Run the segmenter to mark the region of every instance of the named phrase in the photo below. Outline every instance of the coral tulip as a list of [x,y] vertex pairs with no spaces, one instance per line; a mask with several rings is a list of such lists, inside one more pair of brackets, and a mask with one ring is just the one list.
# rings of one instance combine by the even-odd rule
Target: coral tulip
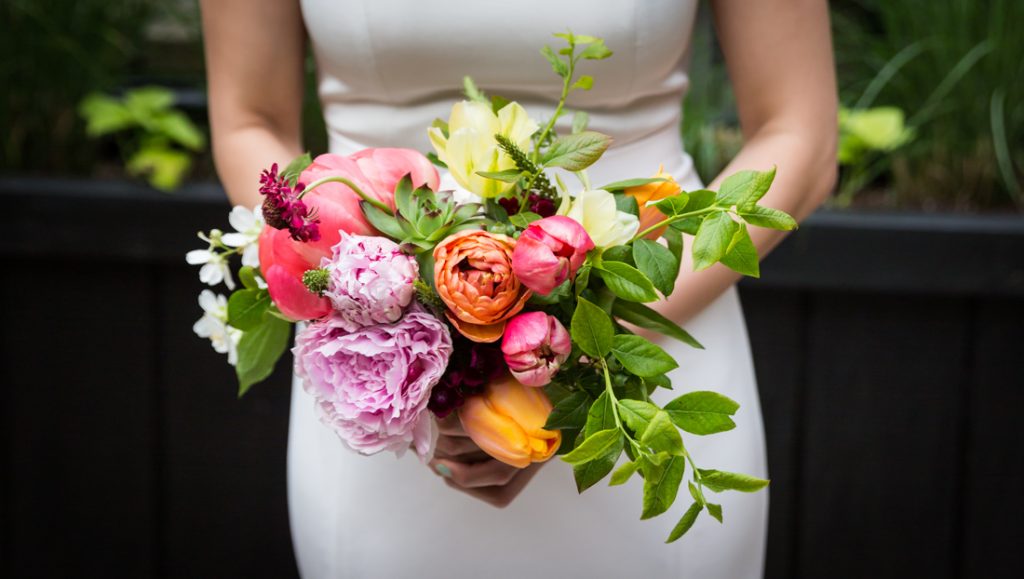
[[446,316],[461,334],[475,342],[494,342],[501,338],[507,320],[522,310],[531,293],[513,273],[511,262],[516,241],[508,236],[478,230],[467,230],[449,236],[436,246],[433,253],[435,264],[434,276],[437,293],[447,306]]
[[[659,167],[659,171],[653,178],[666,179],[663,181],[650,183],[634,187],[627,188],[624,193],[635,198],[640,209],[639,217],[640,221],[639,230],[643,231],[665,219],[665,215],[656,208],[647,204],[681,193],[681,188],[671,175],[664,172],[663,167]],[[664,232],[664,228],[660,228],[645,236],[649,239],[657,239]]]
[[489,455],[502,462],[523,469],[534,462],[544,462],[554,455],[561,442],[561,432],[542,429],[553,407],[542,389],[524,386],[510,375],[505,374],[486,386],[483,394],[469,397],[458,413],[463,428],[473,441]]
[[594,243],[580,223],[568,217],[560,216],[552,216],[531,223],[520,235],[513,256],[512,265],[514,273],[526,287],[545,296],[567,279],[573,277],[585,259],[588,251],[594,248]]
[[570,334],[556,317],[538,311],[519,314],[508,321],[501,346],[505,361],[513,375],[518,381],[527,386],[537,387],[547,385],[568,357],[572,349]]

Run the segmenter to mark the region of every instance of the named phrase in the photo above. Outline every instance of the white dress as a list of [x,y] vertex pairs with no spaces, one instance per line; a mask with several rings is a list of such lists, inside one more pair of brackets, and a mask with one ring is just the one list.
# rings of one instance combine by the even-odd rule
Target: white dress
[[[539,122],[550,116],[560,83],[538,51],[545,44],[560,46],[550,33],[565,30],[601,36],[616,54],[606,61],[585,61],[580,72],[596,76],[593,91],[574,93],[569,103],[591,112],[591,128],[614,136],[615,145],[589,172],[594,185],[655,173],[661,164],[688,189],[701,187],[679,139],[680,101],[690,81],[685,66],[697,0],[625,0],[597,3],[584,0],[445,1],[379,0],[302,0],[302,7],[320,72],[319,88],[333,153],[347,154],[371,146],[399,146],[430,151],[425,129],[435,117],[446,118],[461,89],[463,75],[471,75],[483,90],[519,100]],[[642,482],[637,476],[622,488],[599,484],[579,496],[569,466],[556,459],[546,465],[511,505],[502,511],[451,489],[410,452],[400,460],[389,454],[365,458],[347,450],[332,432],[318,422],[312,401],[298,382],[293,386],[288,457],[289,502],[294,548],[304,578],[626,578],[688,577],[742,579],[762,576],[768,505],[768,494],[723,493],[724,526],[704,515],[682,541],[666,546],[664,541],[690,501],[684,488],[672,510],[654,520],[640,521]],[[757,389],[742,310],[734,286],[687,324],[687,329],[707,347],[701,352],[667,339],[662,344],[681,364],[672,376],[675,390],[658,392],[660,404],[689,390],[713,389],[740,402],[734,431],[707,437],[686,436],[686,443],[700,466],[767,476],[764,439]]]

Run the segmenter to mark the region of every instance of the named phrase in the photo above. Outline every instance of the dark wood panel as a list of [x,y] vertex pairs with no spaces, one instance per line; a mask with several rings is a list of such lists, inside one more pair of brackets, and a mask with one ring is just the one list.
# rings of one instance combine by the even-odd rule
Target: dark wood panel
[[799,577],[917,577],[942,578],[955,576],[957,512],[962,392],[967,354],[969,309],[966,300],[925,297],[872,296],[850,293],[828,293],[814,296],[809,323],[808,374],[806,389],[804,460],[801,483]]
[[805,313],[803,297],[799,293],[759,288],[754,284],[740,291],[753,355],[765,425],[770,476],[771,480],[769,529],[765,575],[769,579],[790,579],[795,576],[796,551],[798,534],[797,517],[799,510],[798,484],[799,476],[803,385]]
[[969,400],[970,416],[964,465],[967,477],[964,485],[963,518],[964,551],[962,577],[1009,578],[1024,577],[1024,561],[1020,549],[1024,542],[1021,520],[1024,515],[1024,436],[1021,431],[1021,417],[1024,407],[1024,300],[994,300],[979,304],[973,353],[973,370]]
[[240,401],[237,397],[237,381],[224,356],[213,351],[208,341],[196,337],[190,328],[202,313],[195,300],[203,287],[197,280],[195,268],[182,266],[163,268],[159,283],[160,315],[159,323],[163,376],[160,390],[163,403],[164,459],[163,463],[166,560],[167,577],[289,577],[297,574],[292,552],[286,502],[286,451],[291,367],[290,354],[283,358],[271,380],[257,385]]
[[3,307],[0,346],[8,354],[5,388],[8,402],[5,475],[5,524],[10,534],[9,577],[59,577],[100,574],[104,576],[146,577],[154,574],[158,546],[154,541],[154,475],[152,403],[153,350],[151,339],[153,305],[147,267],[127,267],[81,262],[5,260],[0,292]]

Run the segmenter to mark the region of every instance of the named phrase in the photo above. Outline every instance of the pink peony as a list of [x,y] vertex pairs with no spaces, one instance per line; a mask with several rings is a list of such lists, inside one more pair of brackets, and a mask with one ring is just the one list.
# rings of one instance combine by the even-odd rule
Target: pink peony
[[355,331],[363,326],[394,322],[398,320],[415,295],[414,283],[418,275],[418,265],[415,258],[401,251],[397,244],[387,238],[344,234],[333,250],[333,256],[322,261],[321,266],[330,269],[329,280],[325,296],[329,298],[333,306],[340,325],[349,331]]
[[506,363],[515,379],[524,385],[537,387],[547,385],[569,356],[572,349],[570,334],[556,317],[537,311],[518,314],[507,323],[501,347]]
[[342,320],[336,315],[311,323],[297,334],[294,350],[296,373],[303,378],[305,390],[315,398],[319,417],[323,423],[332,428],[347,446],[361,454],[368,455],[387,450],[401,454],[412,444],[420,457],[430,457],[436,437],[433,419],[427,409],[431,391],[445,371],[452,349],[451,337],[445,324],[418,306],[414,306],[396,323],[365,327],[348,333]]
[[512,259],[513,272],[526,287],[539,294],[547,295],[566,280],[574,276],[586,257],[586,253],[596,246],[582,226],[576,221],[566,216],[551,216],[531,223],[522,233],[518,239]]
[[[304,271],[318,267],[322,259],[332,255],[332,248],[340,241],[342,232],[363,235],[373,235],[377,233],[366,221],[359,204],[360,198],[346,185],[339,183],[327,183],[305,194],[301,201],[317,215],[319,240],[305,242],[295,241],[289,231],[265,226],[259,238],[260,267],[273,300],[284,315],[294,320],[318,319],[328,314],[332,308],[329,299],[310,293],[301,282]],[[350,156],[328,154],[318,156],[301,175],[299,181],[306,185],[326,176],[343,176],[353,181],[360,189],[389,206],[394,207],[393,190],[402,176],[411,174],[414,186],[425,185],[435,190],[439,182],[438,174],[422,154],[408,149],[367,149]]]

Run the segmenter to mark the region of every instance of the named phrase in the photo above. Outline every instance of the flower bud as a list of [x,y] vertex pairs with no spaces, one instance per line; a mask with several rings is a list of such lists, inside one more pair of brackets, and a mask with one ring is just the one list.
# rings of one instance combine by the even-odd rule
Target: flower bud
[[542,389],[524,386],[509,374],[504,374],[487,385],[482,394],[469,397],[458,412],[464,430],[479,447],[495,459],[518,468],[524,468],[535,462],[544,462],[554,455],[561,443],[561,432],[542,429],[553,407]]
[[507,365],[515,378],[524,385],[535,387],[547,385],[568,357],[572,349],[570,334],[556,317],[538,311],[519,314],[510,320],[506,327],[502,343],[502,351]]
[[585,260],[587,252],[594,247],[594,243],[579,222],[564,216],[552,216],[531,223],[519,237],[512,258],[513,272],[526,287],[540,294],[546,295],[563,282],[573,276]]

